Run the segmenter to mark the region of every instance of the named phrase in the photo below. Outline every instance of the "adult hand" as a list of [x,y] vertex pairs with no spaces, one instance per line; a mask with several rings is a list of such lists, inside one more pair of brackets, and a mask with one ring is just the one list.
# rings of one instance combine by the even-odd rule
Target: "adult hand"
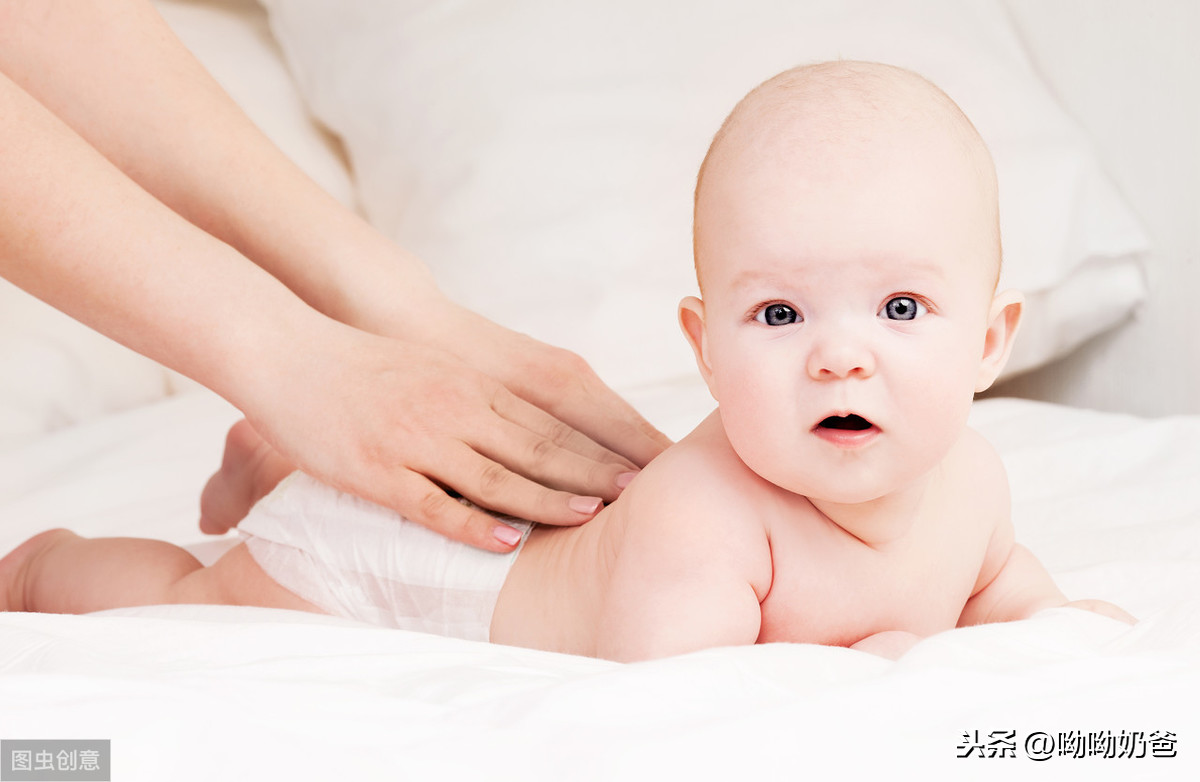
[[[443,351],[497,380],[511,393],[553,416],[556,439],[584,438],[607,448],[606,462],[618,454],[628,463],[642,467],[670,444],[670,440],[650,424],[599,378],[585,360],[570,351],[551,346],[500,326],[436,294],[431,304],[417,310],[428,313],[419,322],[436,326],[422,328],[410,320],[406,332],[424,344]],[[594,479],[578,484],[609,500],[612,488]]]
[[0,274],[114,339],[194,378],[237,405],[281,455],[322,480],[385,505],[461,540],[499,549],[495,520],[452,502],[443,484],[490,508],[549,523],[579,523],[620,490],[619,476],[650,459],[667,441],[608,390],[578,358],[508,331],[445,301],[424,266],[322,192],[265,138],[173,36],[149,3],[138,0],[101,4],[16,0],[0,5],[0,173],[0,242]]
[[[531,371],[513,392],[498,379],[437,348],[373,335],[329,321],[317,341],[310,340],[289,360],[286,378],[267,370],[258,379],[268,388],[243,390],[242,407],[254,428],[287,459],[323,482],[388,507],[442,534],[484,548],[505,552],[517,542],[510,528],[487,514],[457,502],[443,487],[449,487],[482,507],[548,524],[579,524],[593,517],[604,500],[614,499],[635,470],[664,446],[666,441],[598,380],[578,357],[506,331],[479,318],[479,338],[513,358],[515,367]],[[606,442],[631,454],[627,459],[520,396],[541,384],[540,395],[563,416],[573,416],[594,431],[613,431]]]

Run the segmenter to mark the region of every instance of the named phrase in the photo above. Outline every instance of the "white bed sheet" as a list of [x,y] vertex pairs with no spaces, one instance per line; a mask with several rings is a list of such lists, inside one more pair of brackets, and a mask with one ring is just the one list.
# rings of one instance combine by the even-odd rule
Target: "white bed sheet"
[[[114,780],[416,779],[822,778],[847,769],[924,779],[944,773],[967,778],[1188,779],[1200,769],[1200,498],[1192,487],[1200,470],[1200,417],[1149,420],[1000,398],[977,404],[973,422],[1000,447],[1010,471],[1018,536],[1044,560],[1071,597],[1105,597],[1143,617],[1137,628],[1074,610],[1050,610],[1024,622],[951,631],[925,640],[897,664],[845,649],[790,645],[718,649],[661,661],[630,665],[426,636],[291,612],[229,607],[153,607],[82,616],[0,614],[0,738],[111,738]],[[91,422],[0,453],[0,551],[43,528],[66,525],[84,534],[152,535],[187,545],[203,541],[195,529],[197,497],[237,413],[211,395],[194,394]],[[1142,733],[1144,758],[1027,758],[1023,741],[1036,732]],[[712,405],[696,382],[630,394],[639,408],[675,436],[682,434]],[[959,758],[965,733],[1016,730],[1013,758]],[[1174,733],[1176,758],[1151,757],[1148,739],[1154,731]]]

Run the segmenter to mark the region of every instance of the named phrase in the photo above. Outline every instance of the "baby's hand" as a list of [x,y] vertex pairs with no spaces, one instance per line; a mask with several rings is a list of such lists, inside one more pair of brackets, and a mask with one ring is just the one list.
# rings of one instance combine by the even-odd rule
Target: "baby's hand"
[[1132,625],[1137,624],[1137,619],[1119,607],[1106,601],[1086,599],[1068,602],[1066,606],[1090,611],[1122,621]]
[[895,631],[885,631],[868,636],[852,645],[848,648],[863,651],[892,660],[897,660],[906,653],[921,640],[920,636],[906,631],[893,630]]

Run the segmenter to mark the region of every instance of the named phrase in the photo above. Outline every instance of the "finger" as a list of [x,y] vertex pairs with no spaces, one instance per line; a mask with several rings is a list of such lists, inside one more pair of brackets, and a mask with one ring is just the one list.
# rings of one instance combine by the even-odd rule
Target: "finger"
[[590,520],[603,506],[602,497],[580,495],[545,487],[514,472],[503,465],[477,452],[461,441],[452,449],[443,449],[443,468],[428,473],[430,477],[449,486],[476,504],[501,513],[541,523],[555,525],[577,525]]
[[551,487],[603,498],[607,501],[613,500],[639,469],[625,458],[599,445],[571,427],[532,405],[508,394],[508,399],[493,406],[506,420],[500,424],[476,428],[470,443],[482,454],[525,476]]
[[559,446],[554,441],[508,421],[503,421],[480,433],[471,443],[478,453],[514,472],[552,489],[558,489],[580,495],[596,496],[611,502],[619,495],[621,487],[635,474],[635,468],[622,460],[618,463],[596,461]]
[[596,419],[598,441],[610,449],[626,455],[639,467],[643,467],[664,450],[672,444],[671,440],[646,420],[625,400],[609,388],[595,374],[582,377],[585,392],[580,406],[571,405],[562,413],[562,419],[573,426],[577,419]]
[[424,476],[407,470],[396,482],[396,499],[388,504],[404,517],[446,537],[483,549],[504,554],[512,550],[520,539],[520,532],[480,509],[468,506],[449,496],[446,491]]
[[594,461],[617,464],[629,469],[637,467],[632,461],[602,445],[545,410],[500,387],[492,401],[492,409],[503,417],[552,442],[564,449],[569,450]]
[[638,467],[643,467],[671,444],[671,440],[649,423],[627,402],[603,383],[586,362],[579,359],[570,372],[558,375],[557,382],[547,382],[521,389],[522,397],[612,453],[618,453]]

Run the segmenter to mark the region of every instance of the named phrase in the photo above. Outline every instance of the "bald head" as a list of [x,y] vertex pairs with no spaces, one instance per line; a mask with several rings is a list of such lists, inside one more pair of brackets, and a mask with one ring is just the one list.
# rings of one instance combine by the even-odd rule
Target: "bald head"
[[694,247],[698,276],[703,287],[703,222],[710,214],[702,207],[708,195],[706,185],[717,169],[725,176],[738,176],[753,165],[787,167],[790,175],[843,178],[856,167],[878,167],[905,157],[936,154],[959,164],[981,201],[981,208],[991,213],[986,236],[979,237],[991,250],[987,253],[994,266],[993,284],[999,272],[1000,248],[995,170],[987,147],[968,118],[948,95],[923,77],[902,68],[875,63],[839,61],[798,67],[777,75],[755,88],[736,105],[717,133],[700,168],[695,192]]

